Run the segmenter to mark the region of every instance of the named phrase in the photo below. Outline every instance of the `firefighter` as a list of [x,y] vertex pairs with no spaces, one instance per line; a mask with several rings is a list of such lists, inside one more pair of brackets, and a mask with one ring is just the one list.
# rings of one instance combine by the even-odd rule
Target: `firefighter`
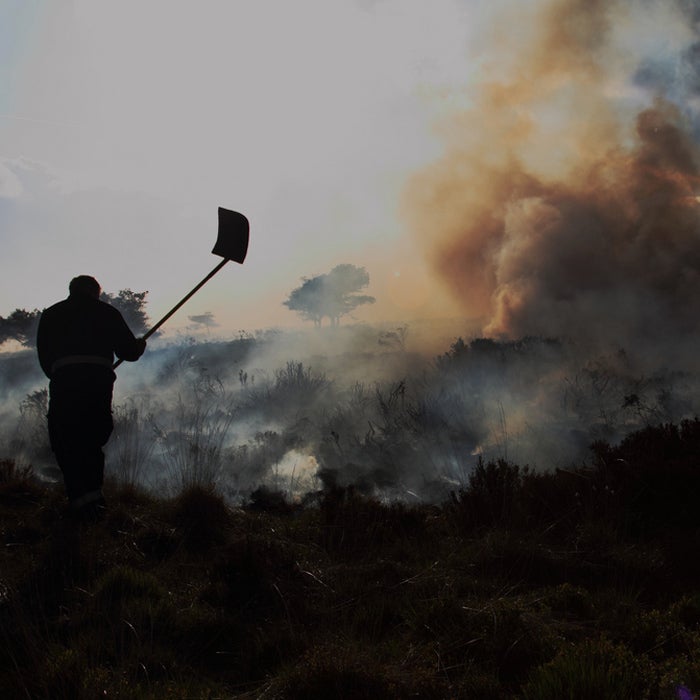
[[99,283],[93,277],[81,275],[70,281],[68,298],[44,310],[40,318],[37,335],[37,347],[40,366],[49,379],[48,428],[51,448],[62,473],[71,511],[82,520],[95,521],[104,514],[105,502],[102,492],[104,473],[104,447],[113,429],[112,408],[113,386],[116,376],[112,369],[115,355],[122,360],[135,361],[144,353],[147,341],[135,337],[118,310],[99,299],[101,291]]

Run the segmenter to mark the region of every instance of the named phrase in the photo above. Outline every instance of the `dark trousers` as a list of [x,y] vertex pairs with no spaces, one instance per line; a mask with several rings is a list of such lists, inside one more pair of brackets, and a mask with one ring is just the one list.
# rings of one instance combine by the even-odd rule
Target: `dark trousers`
[[66,491],[69,500],[78,506],[82,500],[93,500],[101,492],[104,476],[104,454],[102,448],[107,442],[113,429],[111,405],[114,374],[106,368],[87,365],[76,365],[59,369],[50,382],[49,395],[48,424],[50,443],[58,465],[62,472]]

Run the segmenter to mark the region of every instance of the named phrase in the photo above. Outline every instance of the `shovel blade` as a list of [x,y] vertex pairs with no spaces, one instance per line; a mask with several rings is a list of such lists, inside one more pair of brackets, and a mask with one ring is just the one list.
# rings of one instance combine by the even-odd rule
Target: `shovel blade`
[[228,260],[232,260],[242,264],[246,257],[249,240],[249,221],[244,215],[238,212],[218,207],[218,234],[216,244],[212,250],[213,254],[218,255]]

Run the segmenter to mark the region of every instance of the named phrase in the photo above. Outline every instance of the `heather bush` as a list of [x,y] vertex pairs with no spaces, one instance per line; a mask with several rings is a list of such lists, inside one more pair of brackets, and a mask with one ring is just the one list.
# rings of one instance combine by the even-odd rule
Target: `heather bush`
[[176,526],[182,542],[191,552],[205,553],[213,546],[225,540],[231,521],[231,512],[221,496],[210,486],[204,486],[195,484],[184,489],[168,504],[169,514],[172,521]]
[[602,638],[588,640],[561,650],[553,660],[535,669],[524,686],[523,699],[528,700],[598,700],[602,698],[614,698],[622,700],[641,700],[651,697],[649,693],[650,669],[645,661],[637,657],[627,648]]
[[700,490],[700,419],[685,420],[679,425],[650,426],[629,435],[619,445],[613,446],[599,442],[593,445],[595,464],[594,481],[599,491],[608,491],[616,495],[618,521],[632,534],[650,534],[673,527],[694,528],[700,527],[700,510],[697,506],[697,494]]

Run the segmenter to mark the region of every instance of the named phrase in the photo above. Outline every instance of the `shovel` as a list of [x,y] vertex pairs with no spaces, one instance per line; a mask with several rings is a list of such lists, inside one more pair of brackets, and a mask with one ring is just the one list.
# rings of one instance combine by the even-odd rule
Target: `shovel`
[[[231,259],[242,264],[246,257],[249,240],[249,221],[243,214],[218,207],[218,236],[212,253],[220,256],[224,259],[143,336],[144,340],[148,338],[157,330]],[[120,359],[114,363],[112,368],[115,369],[124,361]]]

